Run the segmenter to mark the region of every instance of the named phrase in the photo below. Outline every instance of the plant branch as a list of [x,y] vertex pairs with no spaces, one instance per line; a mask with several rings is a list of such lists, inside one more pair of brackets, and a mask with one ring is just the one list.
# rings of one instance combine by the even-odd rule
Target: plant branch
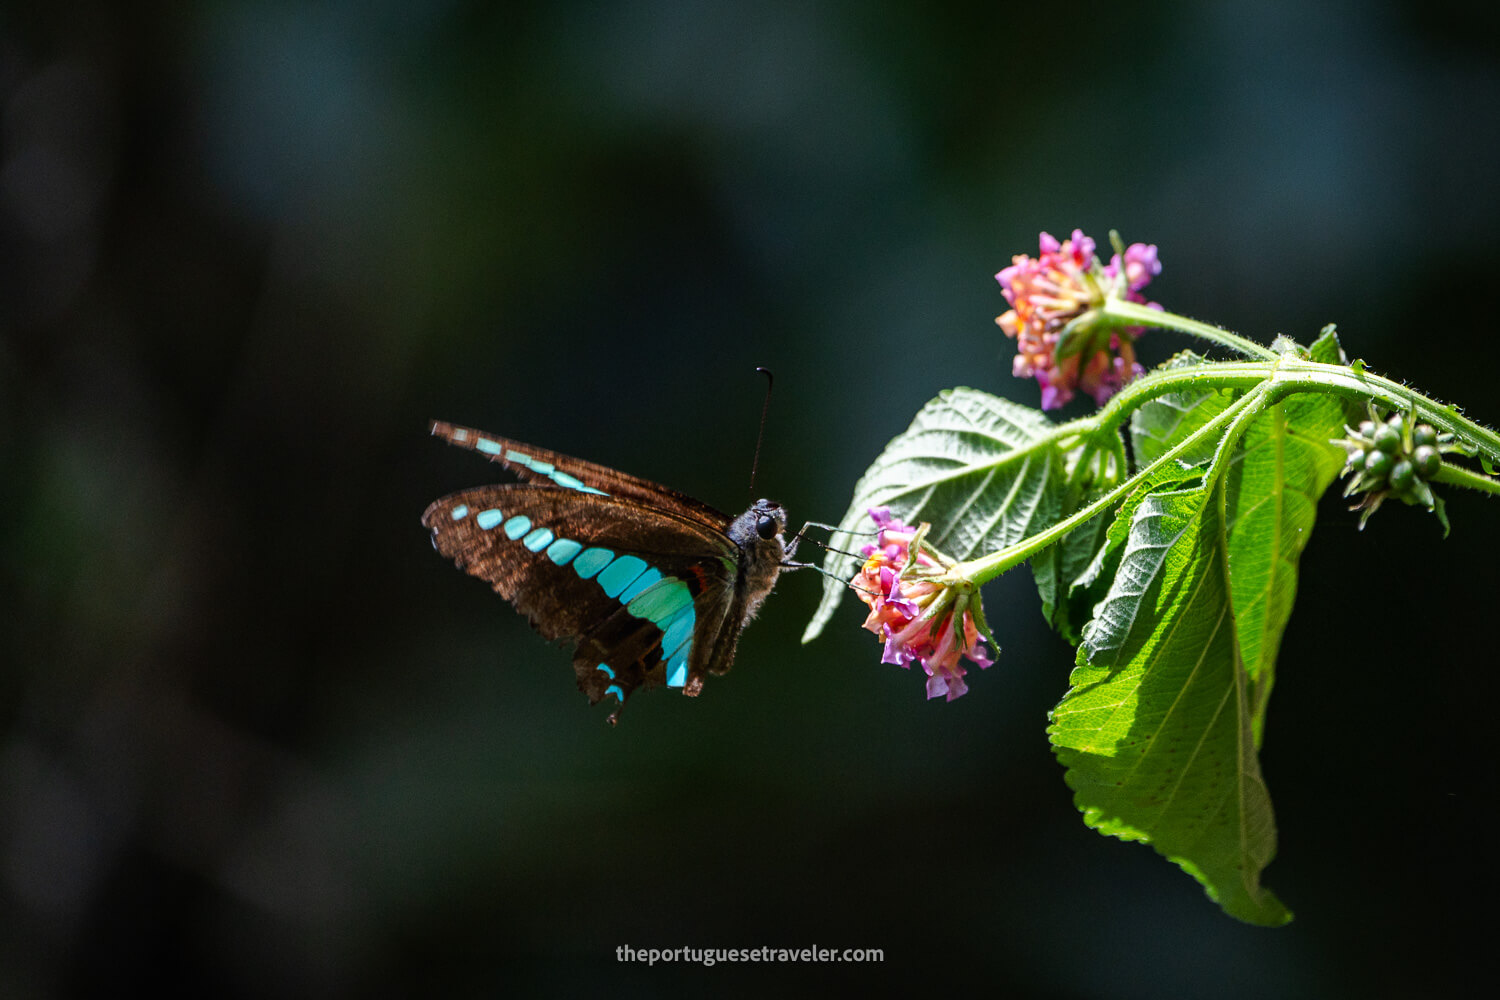
[[1465,468],[1444,462],[1439,471],[1430,481],[1436,483],[1479,490],[1494,495],[1500,495],[1500,481],[1474,472]]
[[1002,550],[956,565],[942,578],[953,585],[963,581],[986,582],[1025,561],[1090,519],[1127,497],[1158,470],[1215,436],[1221,429],[1245,415],[1246,421],[1268,405],[1270,390],[1264,383],[1245,394],[1212,419],[1155,460],[1084,508],[1044,530]]

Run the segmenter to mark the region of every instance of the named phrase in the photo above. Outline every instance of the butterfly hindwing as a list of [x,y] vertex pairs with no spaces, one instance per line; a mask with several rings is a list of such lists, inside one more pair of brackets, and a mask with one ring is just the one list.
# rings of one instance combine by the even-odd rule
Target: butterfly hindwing
[[637,686],[663,684],[697,691],[727,611],[736,572],[735,550],[726,537],[687,517],[611,497],[562,488],[518,484],[484,487],[457,493],[433,504],[423,517],[438,550],[472,575],[485,579],[548,639],[576,639],[575,669],[581,687],[595,703],[610,694],[623,702]]

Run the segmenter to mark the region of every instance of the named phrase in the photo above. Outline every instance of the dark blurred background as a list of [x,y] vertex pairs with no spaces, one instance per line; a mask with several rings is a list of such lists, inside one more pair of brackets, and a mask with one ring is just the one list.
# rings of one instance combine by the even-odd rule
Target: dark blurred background
[[[778,374],[757,489],[786,502],[794,518],[837,519],[862,468],[938,389],[966,383],[1035,405],[1036,385],[1012,380],[994,273],[1046,229],[1158,243],[1165,266],[1152,297],[1266,342],[1338,322],[1351,355],[1496,423],[1494,350],[1500,31],[1495,5],[1438,0],[1062,6],[942,3],[217,2],[8,4],[0,17],[0,549],[6,598],[0,645],[0,996],[30,998],[184,989],[227,996],[763,994],[770,989],[987,986],[1003,997],[1443,996],[1489,969],[1496,598],[1499,505],[1451,495],[1452,538],[1415,508],[1385,508],[1362,534],[1336,494],[1325,499],[1283,654],[1263,758],[1282,843],[1266,880],[1299,917],[1279,931],[1232,922],[1169,862],[1084,829],[1043,736],[1047,709],[1063,694],[1072,651],[1045,629],[1026,570],[986,591],[1005,653],[958,703],[925,703],[920,678],[883,665],[853,606],[811,647],[797,643],[820,586],[813,573],[790,575],[741,644],[736,670],[694,702],[660,692],[634,700],[617,731],[575,691],[566,652],[541,642],[503,602],[433,553],[418,516],[437,495],[499,478],[494,467],[428,439],[430,417],[468,423],[664,481],[730,511],[743,507],[766,364]],[[883,966],[664,968],[617,964],[616,946],[812,946],[884,948]],[[1188,344],[1156,333],[1142,347],[1151,363]]]

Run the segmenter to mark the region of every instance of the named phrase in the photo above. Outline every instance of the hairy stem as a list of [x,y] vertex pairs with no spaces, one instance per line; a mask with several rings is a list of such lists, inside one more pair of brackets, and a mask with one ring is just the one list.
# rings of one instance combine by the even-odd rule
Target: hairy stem
[[1500,481],[1445,462],[1441,467],[1437,475],[1432,478],[1431,482],[1474,489],[1500,496]]
[[1100,311],[1112,319],[1126,321],[1130,324],[1172,329],[1222,345],[1253,358],[1274,359],[1278,356],[1276,352],[1255,342],[1218,327],[1172,313],[1125,300],[1108,298]]
[[[1493,464],[1500,464],[1500,435],[1460,415],[1456,408],[1440,404],[1407,387],[1363,370],[1280,354],[1267,361],[1215,363],[1157,370],[1128,385],[1093,416],[1060,425],[1056,431],[1008,454],[1003,461],[1014,462],[1043,449],[1070,447],[1079,440],[1087,443],[1080,463],[1091,458],[1106,437],[1119,445],[1118,427],[1142,404],[1167,393],[1192,389],[1222,389],[1244,393],[1214,418],[1178,444],[1074,514],[1009,547],[954,566],[944,578],[951,583],[988,581],[1030,558],[1131,494],[1166,464],[1224,432],[1220,447],[1233,442],[1263,409],[1299,392],[1328,393],[1360,403],[1372,401],[1389,409],[1409,412],[1486,454]],[[1434,481],[1500,495],[1500,481],[1447,463]],[[1215,459],[1215,475],[1222,464]]]

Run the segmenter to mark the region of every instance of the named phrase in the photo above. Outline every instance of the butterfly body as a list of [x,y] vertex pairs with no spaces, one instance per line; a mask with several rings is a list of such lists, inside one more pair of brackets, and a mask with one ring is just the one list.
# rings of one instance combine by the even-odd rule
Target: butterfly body
[[664,685],[697,696],[707,675],[725,673],[731,666],[739,634],[768,595],[791,552],[784,539],[785,512],[778,504],[762,499],[735,518],[669,488],[602,466],[469,428],[436,421],[431,432],[453,444],[480,452],[515,473],[523,482],[480,487],[455,493],[433,503],[422,516],[436,549],[467,572],[485,580],[516,607],[546,639],[575,640],[574,666],[579,688],[594,702],[614,698],[621,706],[637,688]]

